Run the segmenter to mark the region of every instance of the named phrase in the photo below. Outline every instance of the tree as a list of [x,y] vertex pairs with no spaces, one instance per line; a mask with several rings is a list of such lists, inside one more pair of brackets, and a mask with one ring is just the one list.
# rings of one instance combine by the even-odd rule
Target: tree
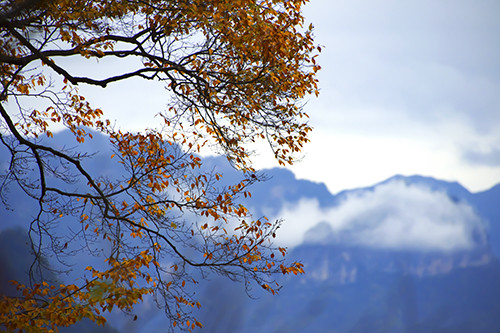
[[[278,287],[274,274],[303,273],[302,264],[284,262],[285,249],[271,244],[279,223],[253,218],[237,198],[250,195],[247,187],[259,179],[250,162],[249,143],[261,139],[267,141],[280,164],[291,164],[305,142],[310,129],[300,101],[308,94],[318,94],[315,58],[320,49],[313,44],[312,26],[305,27],[301,9],[305,0],[0,0],[0,53],[2,89],[0,95],[0,140],[11,155],[9,167],[2,176],[2,199],[8,186],[17,186],[38,203],[38,212],[30,223],[29,235],[36,260],[30,274],[39,276],[30,286],[18,285],[22,297],[3,297],[0,304],[0,321],[8,330],[46,331],[71,324],[85,317],[100,323],[106,321],[102,313],[115,307],[128,311],[147,294],[153,294],[164,308],[174,327],[190,330],[201,325],[189,309],[201,306],[185,286],[198,284],[197,277],[210,272],[245,281],[247,287],[256,284],[274,294]],[[78,91],[78,85],[106,86],[135,77],[164,82],[169,109],[160,113],[164,129],[134,133],[124,132],[112,125],[101,109],[93,107]],[[107,135],[114,150],[113,160],[123,165],[123,173],[112,178],[92,174],[85,166],[87,155],[75,150],[56,147],[51,140],[53,129],[62,127],[69,129],[78,141],[92,140],[93,130]],[[40,278],[42,258],[51,257],[70,263],[75,250],[105,255],[107,265],[102,267],[75,267],[82,270],[80,283],[54,285]],[[221,175],[203,171],[196,153],[203,145],[211,145],[222,152],[234,166],[242,171],[243,181],[231,186],[220,186]],[[128,61],[122,71],[103,77],[74,75],[74,69],[95,66],[106,58],[118,62],[135,59],[134,69]],[[69,225],[78,231],[70,236],[61,231]]]

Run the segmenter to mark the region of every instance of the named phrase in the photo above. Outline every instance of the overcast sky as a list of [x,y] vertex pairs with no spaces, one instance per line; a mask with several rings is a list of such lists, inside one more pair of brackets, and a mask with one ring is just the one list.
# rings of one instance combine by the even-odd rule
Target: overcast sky
[[[314,23],[317,42],[325,47],[319,59],[323,69],[320,74],[321,96],[317,99],[311,98],[306,106],[315,130],[311,137],[312,141],[304,150],[304,159],[291,168],[299,177],[326,183],[332,193],[345,189],[371,185],[395,174],[432,176],[440,179],[458,181],[472,191],[485,190],[500,181],[500,36],[500,1],[472,0],[379,0],[353,0],[347,1],[325,0],[312,0],[305,8],[306,21]],[[138,80],[133,82],[134,89],[127,89],[127,98],[113,98],[113,92],[122,96],[125,88],[118,84],[96,92],[99,88],[87,88],[100,97],[97,104],[105,110],[107,117],[119,117],[124,129],[138,129],[145,126],[154,126],[160,119],[144,116],[144,110],[163,111],[167,102],[164,88],[157,84]],[[278,165],[268,154],[256,159],[257,167],[270,167]]]
[[306,7],[306,17],[315,25],[317,42],[325,46],[319,60],[323,68],[320,75],[321,97],[317,100],[311,100],[307,106],[315,130],[312,136],[313,142],[306,150],[306,159],[293,169],[301,177],[325,182],[334,193],[342,189],[369,185],[396,174],[421,174],[448,180],[457,180],[471,190],[476,191],[486,189],[500,181],[500,2],[480,0],[430,0],[382,1],[364,0],[339,1],[333,0],[312,0]]

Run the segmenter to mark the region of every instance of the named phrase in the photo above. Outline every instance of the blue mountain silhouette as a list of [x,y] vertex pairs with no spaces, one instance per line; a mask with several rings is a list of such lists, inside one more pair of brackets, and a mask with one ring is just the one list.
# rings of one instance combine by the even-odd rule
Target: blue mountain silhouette
[[[259,216],[266,214],[274,216],[288,207],[298,206],[304,199],[316,201],[319,210],[330,211],[343,208],[350,199],[371,198],[385,187],[403,183],[402,189],[415,190],[441,198],[446,197],[450,206],[455,205],[477,217],[480,227],[469,229],[472,245],[448,250],[433,248],[421,250],[410,247],[369,246],[365,243],[347,242],[342,238],[354,235],[339,232],[331,221],[317,221],[309,226],[302,243],[290,249],[289,258],[305,263],[306,275],[282,278],[284,286],[278,296],[270,296],[256,288],[253,295],[257,300],[248,298],[242,285],[221,278],[213,277],[203,283],[197,294],[202,305],[198,318],[204,325],[206,332],[500,332],[500,210],[500,184],[484,192],[472,193],[458,183],[443,181],[429,177],[397,175],[377,184],[363,188],[348,190],[335,194],[330,193],[324,184],[298,179],[289,170],[277,168],[259,171],[268,180],[254,185],[251,197],[245,203]],[[0,259],[3,269],[0,273],[0,291],[5,295],[14,291],[6,283],[9,279],[22,279],[31,261],[24,229],[35,209],[33,201],[14,186],[9,189],[7,197],[10,206],[0,205]],[[132,322],[130,318],[112,315],[110,322],[116,330],[124,332],[156,332],[166,329],[164,313],[144,307],[137,308],[139,320]],[[95,135],[95,139],[82,147],[97,154],[86,163],[93,174],[120,172],[107,156],[111,155],[105,138]],[[222,158],[210,157],[204,159],[204,169],[220,171],[229,184],[243,177]],[[55,135],[55,144],[82,149],[66,132]],[[8,159],[7,152],[0,149],[0,167],[5,169]],[[387,218],[385,213],[370,218]],[[377,239],[368,244],[377,244]],[[357,221],[361,227],[366,225]]]

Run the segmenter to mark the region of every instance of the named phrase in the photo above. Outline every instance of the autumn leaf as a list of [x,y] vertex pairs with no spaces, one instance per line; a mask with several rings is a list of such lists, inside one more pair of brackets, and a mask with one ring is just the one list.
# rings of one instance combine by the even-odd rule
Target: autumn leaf
[[[198,286],[192,277],[200,270],[234,278],[240,276],[274,294],[279,288],[273,284],[275,274],[303,274],[301,263],[286,263],[285,248],[276,248],[272,243],[281,222],[254,221],[251,212],[238,200],[251,196],[249,187],[257,181],[251,161],[251,148],[258,139],[268,143],[280,165],[293,164],[308,140],[311,129],[303,105],[303,98],[319,93],[316,75],[320,67],[315,58],[322,49],[314,44],[312,26],[306,23],[301,13],[305,0],[201,0],[185,1],[54,0],[50,1],[5,1],[0,16],[0,78],[0,120],[3,126],[2,143],[11,154],[9,172],[2,181],[3,186],[18,186],[33,199],[38,211],[29,222],[31,245],[37,260],[53,260],[62,254],[80,277],[69,284],[52,285],[46,281],[33,281],[32,288],[18,284],[19,296],[0,298],[0,323],[9,331],[50,331],[71,325],[85,317],[101,325],[106,321],[104,313],[117,308],[128,312],[147,295],[152,293],[159,298],[172,327],[190,330],[203,326],[191,312],[201,304],[187,291]],[[106,111],[90,103],[91,96],[85,96],[76,88],[85,85],[104,89],[119,82],[144,78],[165,86],[168,105],[159,115],[163,128],[134,132],[120,130],[122,118],[113,123],[104,115]],[[198,154],[209,146],[225,156],[242,174],[242,182],[227,187],[220,173],[206,171]],[[97,136],[108,138],[112,150],[105,162],[120,165],[121,174],[101,175],[88,168],[88,158],[99,159],[99,155],[78,150],[92,145]],[[94,255],[97,248],[106,248],[103,267],[85,267],[71,254]],[[55,144],[54,132],[65,128],[73,137],[62,147]],[[120,96],[132,105],[139,105],[148,97],[125,92]],[[59,235],[61,224],[74,231],[71,235]],[[108,64],[117,70],[111,74]],[[95,65],[98,70],[86,70]]]

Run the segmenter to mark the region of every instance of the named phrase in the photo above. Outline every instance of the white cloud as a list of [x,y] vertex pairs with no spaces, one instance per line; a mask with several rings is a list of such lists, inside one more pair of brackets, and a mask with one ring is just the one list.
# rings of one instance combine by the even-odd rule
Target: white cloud
[[400,181],[394,181],[378,186],[372,191],[367,190],[350,194],[336,207],[324,209],[320,208],[316,200],[302,200],[296,205],[287,205],[277,215],[286,219],[278,234],[278,241],[287,246],[293,247],[303,242],[306,234],[309,241],[320,242],[333,242],[377,248],[400,249],[427,251],[451,251],[472,248],[478,242],[484,242],[484,231],[480,220],[469,205],[465,203],[452,201],[445,193],[433,191],[421,185],[408,185]]

